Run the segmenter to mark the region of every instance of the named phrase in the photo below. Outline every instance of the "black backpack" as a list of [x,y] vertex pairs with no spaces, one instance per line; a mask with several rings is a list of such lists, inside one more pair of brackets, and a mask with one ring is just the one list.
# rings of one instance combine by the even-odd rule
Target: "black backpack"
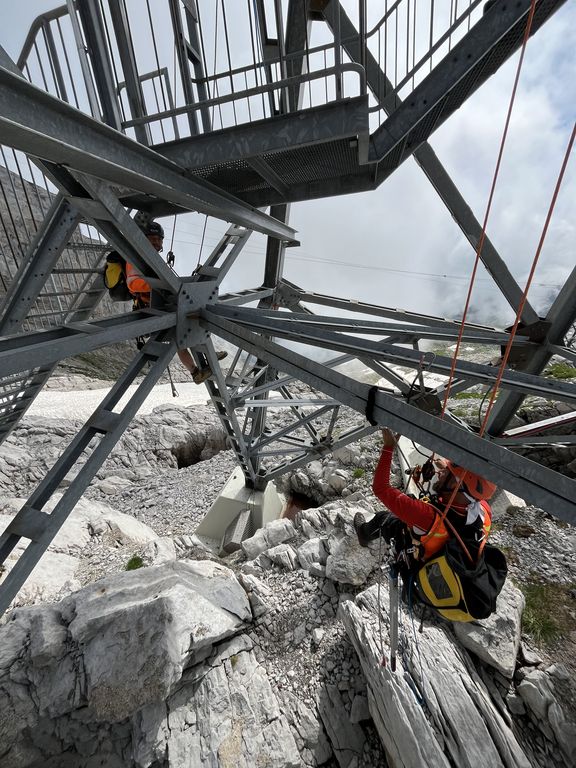
[[497,547],[486,544],[477,563],[472,565],[461,546],[455,539],[451,539],[442,551],[422,565],[415,576],[414,585],[418,598],[425,604],[433,608],[443,617],[453,621],[468,621],[484,619],[491,615],[496,609],[496,601],[507,576],[507,563],[504,555]]
[[107,288],[110,299],[114,302],[123,302],[132,300],[132,296],[128,288],[126,280],[126,261],[118,252],[113,251],[106,255],[106,264],[103,277],[105,287]]

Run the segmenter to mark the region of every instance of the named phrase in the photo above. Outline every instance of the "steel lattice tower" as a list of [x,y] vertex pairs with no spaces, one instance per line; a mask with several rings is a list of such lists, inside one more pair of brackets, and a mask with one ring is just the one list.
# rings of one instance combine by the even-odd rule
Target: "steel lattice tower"
[[[563,339],[576,316],[576,268],[543,318],[527,301],[486,435],[482,439],[451,413],[439,419],[451,359],[435,355],[426,368],[445,378],[434,388],[413,374],[421,370],[421,340],[455,341],[461,322],[311,292],[283,278],[284,251],[297,237],[289,222],[290,203],[375,189],[409,157],[413,157],[474,249],[483,229],[427,140],[521,45],[532,2],[453,2],[434,17],[435,2],[424,10],[412,0],[392,1],[372,29],[368,29],[366,0],[358,2],[355,23],[336,0],[255,0],[242,11],[248,54],[240,65],[231,60],[229,41],[239,3],[208,4],[199,0],[159,0],[162,25],[153,24],[149,1],[135,5],[122,0],[70,0],[35,20],[17,63],[0,48],[0,130],[2,153],[0,356],[0,442],[11,432],[61,359],[142,335],[149,339],[0,538],[0,565],[22,539],[27,549],[0,586],[0,611],[4,611],[179,348],[190,348],[197,362],[206,358],[215,374],[206,385],[249,487],[260,490],[281,474],[372,432],[364,420],[344,434],[335,429],[341,405],[364,414],[370,387],[336,370],[343,361],[359,359],[390,384],[376,393],[375,419],[567,520],[576,521],[575,482],[508,449],[515,445],[573,443],[573,436],[554,434],[555,421],[513,431],[508,427],[526,394],[574,404],[575,385],[541,375],[553,355],[576,361]],[[155,217],[197,211],[231,224],[205,262],[190,276],[178,277],[156,253],[129,213],[136,209]],[[152,308],[118,314],[102,301],[105,292],[101,277],[105,253],[113,247],[144,272],[153,290]],[[261,285],[226,295],[218,290],[254,231],[268,236]],[[516,314],[523,291],[488,237],[481,252],[482,263]],[[451,392],[495,383],[496,367],[458,360]],[[478,345],[505,347],[510,334],[505,330],[466,322],[463,339]],[[211,339],[212,332],[240,349],[227,375],[220,369]],[[279,392],[287,415],[283,428],[271,431],[266,419],[271,390]],[[321,365],[283,343],[295,341],[331,350],[333,359]],[[50,514],[44,507],[87,449],[89,455]],[[537,1],[532,34],[563,4],[563,0]],[[289,389],[294,378],[311,386],[318,396],[299,400]],[[220,33],[220,56],[208,56],[208,34]],[[117,405],[130,384],[143,374],[135,395],[121,408]],[[320,25],[329,42],[312,46],[312,25]],[[144,61],[138,41],[147,34],[149,56]]]

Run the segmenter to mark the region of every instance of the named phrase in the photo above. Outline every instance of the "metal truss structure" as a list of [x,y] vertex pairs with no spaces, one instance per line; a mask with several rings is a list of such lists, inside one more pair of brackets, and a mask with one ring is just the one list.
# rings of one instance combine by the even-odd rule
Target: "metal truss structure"
[[[249,486],[260,489],[283,473],[374,431],[363,418],[370,386],[347,375],[343,363],[356,359],[389,383],[376,393],[375,420],[466,466],[567,521],[576,522],[575,482],[508,449],[510,445],[574,443],[574,437],[555,433],[558,419],[509,430],[513,417],[527,394],[574,405],[576,387],[541,375],[553,354],[576,362],[563,340],[576,315],[576,269],[543,318],[526,302],[491,422],[483,439],[451,413],[439,415],[452,360],[426,355],[426,369],[440,376],[440,384],[428,387],[422,375],[422,340],[454,341],[461,322],[309,292],[283,279],[284,251],[297,237],[288,223],[290,203],[377,188],[408,156],[414,158],[474,249],[483,229],[426,140],[521,45],[531,0],[416,4],[415,0],[394,0],[370,30],[365,0],[349,16],[337,0],[256,0],[246,3],[163,0],[132,3],[125,0],[70,0],[35,21],[16,64],[0,49],[1,222],[0,391],[0,442],[10,433],[61,359],[120,341],[148,335],[147,342],[0,538],[0,565],[19,543],[26,545],[17,563],[0,584],[0,612],[5,610],[178,348],[190,348],[198,363],[206,358],[214,373],[207,388]],[[129,214],[136,208],[155,217],[194,211],[231,223],[219,244],[191,276],[179,277],[154,250]],[[153,290],[152,308],[118,314],[105,302],[101,274],[106,250],[113,247],[144,272]],[[219,293],[223,281],[254,231],[268,236],[262,285],[235,293]],[[515,313],[523,293],[488,237],[481,253],[482,262]],[[496,383],[496,367],[458,360],[451,392]],[[486,358],[510,339],[507,330],[466,323],[463,339],[487,348]],[[220,369],[210,334],[231,342],[239,351],[227,373]],[[562,0],[537,0],[532,34],[562,5]],[[332,351],[331,360],[322,364],[295,350],[290,341]],[[342,432],[337,418],[343,405],[359,413],[357,425]],[[230,41],[233,26],[246,55],[235,65]],[[119,400],[139,376],[137,391],[123,407]],[[44,508],[59,487],[63,494],[51,513]],[[272,407],[283,412],[272,424],[267,417]],[[328,43],[312,43],[317,27]],[[298,394],[291,385],[297,380],[309,386]]]

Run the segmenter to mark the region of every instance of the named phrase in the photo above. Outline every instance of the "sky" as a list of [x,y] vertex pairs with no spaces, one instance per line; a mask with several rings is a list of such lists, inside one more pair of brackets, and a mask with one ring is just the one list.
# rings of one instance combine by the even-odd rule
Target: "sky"
[[[307,290],[448,317],[461,317],[475,254],[413,159],[407,161],[374,192],[293,204],[289,223],[297,230],[300,247],[287,249],[284,276]],[[490,237],[522,288],[528,275],[576,113],[576,4],[567,2],[529,42],[488,227]],[[483,220],[518,59],[517,53],[432,135],[431,144],[479,219]],[[576,158],[571,157],[529,298],[542,314],[576,263]],[[495,325],[506,325],[513,321],[513,313],[481,267],[474,290],[470,319]],[[173,245],[180,274],[189,273],[198,261],[205,217],[192,213],[177,219]],[[32,0],[13,6],[9,19],[3,19],[0,42],[16,59],[30,22],[38,13],[59,4],[52,1]],[[223,286],[223,291],[256,286],[261,282],[265,238],[254,234]],[[236,36],[230,43],[236,66],[246,54],[246,15],[237,3],[237,17],[228,20]],[[203,260],[227,225],[208,218],[204,235]],[[156,25],[160,24],[165,0],[151,0]],[[313,41],[327,39],[324,25],[313,24]],[[173,218],[163,221],[167,231],[166,250],[172,238]],[[345,4],[352,15],[357,4],[350,0]],[[160,57],[169,62],[170,52],[160,49]],[[141,31],[135,26],[136,34],[148,34],[143,20]]]

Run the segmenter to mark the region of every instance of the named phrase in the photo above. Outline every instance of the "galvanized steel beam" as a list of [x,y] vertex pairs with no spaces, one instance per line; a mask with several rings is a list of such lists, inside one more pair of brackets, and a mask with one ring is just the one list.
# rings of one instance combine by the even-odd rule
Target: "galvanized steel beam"
[[40,366],[50,365],[68,357],[93,350],[114,343],[176,327],[176,313],[157,313],[151,310],[141,310],[94,321],[74,328],[74,324],[51,330],[0,338],[0,369],[4,376],[23,371],[32,370]]
[[[381,360],[416,369],[420,369],[422,365],[422,354],[418,351],[408,349],[383,342],[372,342],[365,339],[307,327],[289,319],[289,315],[279,315],[275,318],[265,316],[260,311],[246,308],[216,306],[211,309],[211,316],[218,314],[248,328],[256,329],[260,332],[289,340],[346,353]],[[522,372],[506,369],[503,374],[500,385],[501,388],[572,403],[576,402],[576,386],[553,379],[547,379]],[[469,381],[494,386],[498,373],[498,367],[457,360],[453,374]],[[449,376],[452,369],[452,358],[435,355],[425,362],[427,371]]]
[[[374,417],[378,424],[388,427],[480,474],[563,520],[576,524],[576,482],[549,469],[505,449],[464,429],[405,403],[382,392],[378,392],[375,400]],[[361,413],[365,412],[370,385],[356,381],[277,344],[219,315],[213,309],[203,311],[201,321],[207,331],[212,332],[252,353],[257,354],[277,369],[288,373]]]
[[121,186],[166,200],[187,210],[199,211],[281,239],[293,241],[295,234],[293,229],[242,203],[232,196],[204,182],[186,177],[178,166],[145,147],[56,99],[5,68],[9,58],[0,48],[0,127],[4,143],[41,159],[70,168]]
[[[414,153],[414,158],[432,185],[472,247],[476,250],[482,233],[482,227],[469,206],[428,142],[424,142]],[[480,256],[482,262],[492,277],[510,306],[517,312],[521,301],[523,292],[488,236],[486,234]],[[325,19],[330,27],[334,29],[334,16],[338,12],[343,46],[353,61],[360,62],[359,34],[338,1],[332,0],[323,11]],[[378,102],[385,109],[386,97],[394,91],[393,85],[382,70],[367,46],[365,52],[367,84]],[[538,320],[538,315],[527,300],[523,308],[521,317],[524,323],[529,324]],[[395,106],[400,106],[402,101],[396,94],[394,102]]]
[[218,131],[213,134],[196,136],[154,146],[158,153],[191,170],[214,164],[220,164],[292,149],[350,137],[355,137],[360,133],[368,133],[367,97],[361,96],[339,103],[332,103],[320,106],[312,110],[303,110],[299,112],[275,116],[272,127],[268,121],[260,121],[231,127],[225,131]]

